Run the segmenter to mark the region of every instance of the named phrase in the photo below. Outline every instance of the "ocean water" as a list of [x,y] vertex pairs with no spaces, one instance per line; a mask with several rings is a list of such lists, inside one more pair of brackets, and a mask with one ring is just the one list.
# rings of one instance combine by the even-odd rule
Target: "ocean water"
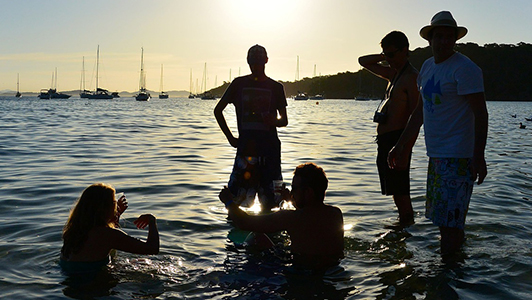
[[[0,103],[0,295],[2,299],[409,299],[527,299],[532,291],[532,123],[523,118],[532,116],[532,102],[489,102],[490,124],[486,155],[489,174],[484,184],[475,186],[467,222],[463,261],[444,263],[439,254],[439,230],[424,218],[424,197],[427,160],[421,133],[414,149],[411,177],[415,224],[405,228],[396,227],[397,215],[392,199],[381,195],[375,164],[375,125],[370,120],[378,102],[338,100],[308,101],[288,101],[289,126],[280,130],[283,175],[289,185],[295,165],[310,161],[322,165],[330,180],[326,202],[342,208],[345,225],[345,257],[338,268],[319,278],[287,272],[286,236],[279,234],[275,239],[276,249],[262,252],[235,246],[227,237],[234,231],[217,196],[230,175],[235,151],[226,141],[213,116],[215,102],[179,98],[138,102],[131,98],[115,100],[50,100],[2,98]],[[145,238],[148,231],[136,229],[132,222],[140,214],[149,212],[157,216],[161,239],[160,255],[142,256],[119,252],[110,267],[95,278],[74,278],[62,273],[57,264],[61,245],[61,231],[72,205],[83,189],[94,182],[108,182],[127,195],[129,208],[123,216],[122,228],[134,237]],[[234,110],[229,107],[225,114],[230,126],[236,131]],[[519,130],[519,122],[529,126]]]

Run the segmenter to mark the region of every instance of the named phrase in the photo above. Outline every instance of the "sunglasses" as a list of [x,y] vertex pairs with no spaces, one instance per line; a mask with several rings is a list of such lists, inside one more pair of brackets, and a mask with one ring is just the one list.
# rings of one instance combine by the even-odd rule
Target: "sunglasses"
[[399,49],[395,49],[397,50],[386,52],[381,52],[381,55],[383,55],[389,58],[393,58],[394,57],[396,53],[400,51]]

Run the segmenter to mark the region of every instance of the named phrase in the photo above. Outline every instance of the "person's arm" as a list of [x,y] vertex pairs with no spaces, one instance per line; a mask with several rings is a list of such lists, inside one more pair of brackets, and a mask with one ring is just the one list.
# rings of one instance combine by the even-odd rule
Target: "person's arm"
[[128,207],[128,203],[125,195],[122,195],[117,201],[117,213],[115,217],[114,223],[118,228],[119,226],[119,219],[120,217],[125,211]]
[[236,148],[238,144],[238,140],[239,139],[235,138],[227,124],[227,123],[223,114],[223,110],[225,109],[228,104],[228,100],[224,97],[222,97],[215,107],[214,112],[215,117],[220,128],[226,137],[228,141],[232,147]]
[[269,214],[263,215],[249,215],[244,211],[239,208],[237,204],[233,202],[234,197],[233,196],[227,187],[224,187],[219,194],[219,198],[225,205],[228,211],[229,216],[236,226],[243,230],[265,233],[276,232],[284,230],[289,230],[291,220],[293,219],[291,215],[294,211],[288,211],[284,210]]
[[485,96],[484,93],[476,93],[465,95],[471,106],[475,119],[475,137],[473,161],[471,171],[472,175],[476,181],[478,177],[478,184],[482,183],[487,175],[487,168],[485,158],[485,148],[487,139],[488,123],[488,112],[486,106]]
[[118,229],[110,229],[109,241],[111,249],[115,249],[131,253],[140,254],[158,254],[160,245],[159,238],[159,234],[156,222],[156,218],[150,214],[139,215],[139,218],[133,222],[141,230],[147,226],[149,227],[147,240],[145,242],[133,237]]
[[389,81],[393,78],[395,72],[392,68],[384,66],[378,63],[386,60],[382,54],[369,54],[371,55],[361,56],[358,60],[359,64],[375,75]]
[[423,123],[423,103],[421,95],[419,95],[417,105],[416,107],[410,116],[409,120],[401,136],[394,147],[390,151],[388,155],[388,164],[391,169],[403,170],[407,168],[409,156],[416,141],[419,133],[420,128]]
[[284,106],[278,109],[278,110],[280,117],[281,118],[276,119],[276,127],[286,127],[288,124],[288,120],[286,107]]
[[419,90],[417,84],[417,76],[418,76],[417,72],[411,72],[407,74],[407,84],[406,88],[407,98],[407,102],[409,115],[411,115],[416,108],[419,100]]

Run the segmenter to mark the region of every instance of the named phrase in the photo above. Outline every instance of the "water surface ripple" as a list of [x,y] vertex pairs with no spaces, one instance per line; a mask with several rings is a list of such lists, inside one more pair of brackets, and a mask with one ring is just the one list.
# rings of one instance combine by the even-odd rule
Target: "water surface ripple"
[[[532,204],[532,149],[532,124],[523,118],[532,116],[532,104],[521,102],[489,102],[490,124],[487,152],[489,174],[485,183],[475,187],[467,222],[463,263],[444,264],[439,255],[438,229],[424,218],[424,196],[427,159],[421,134],[414,150],[411,175],[413,203],[416,214],[415,224],[405,229],[393,227],[397,214],[390,198],[380,195],[376,163],[375,127],[370,118],[378,102],[338,100],[310,101],[288,101],[289,126],[280,130],[283,175],[289,184],[294,166],[310,160],[324,167],[331,181],[326,201],[341,208],[345,218],[345,257],[340,266],[321,279],[287,272],[286,235],[274,236],[278,248],[263,253],[236,247],[227,239],[233,228],[227,221],[225,210],[217,198],[218,191],[227,181],[232,167],[234,152],[219,129],[213,116],[214,101],[175,99],[138,102],[131,98],[95,101],[77,99],[44,101],[33,98],[2,98],[0,103],[0,263],[0,297],[4,299],[54,299],[68,297],[79,299],[121,299],[144,298],[171,299],[467,299],[527,299],[532,291]],[[62,230],[72,204],[83,188],[94,182],[108,182],[127,194],[130,206],[122,221],[124,231],[144,239],[147,232],[135,229],[132,222],[140,213],[151,212],[157,216],[161,237],[161,253],[152,257],[119,253],[109,269],[90,282],[64,275],[57,266]],[[229,108],[226,114],[230,127],[236,131],[234,108]],[[519,122],[525,123],[529,128],[519,129]]]

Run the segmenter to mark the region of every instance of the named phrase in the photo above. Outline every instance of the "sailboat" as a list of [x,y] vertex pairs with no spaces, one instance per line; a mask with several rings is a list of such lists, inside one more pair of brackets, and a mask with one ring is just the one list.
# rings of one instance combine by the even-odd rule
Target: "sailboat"
[[165,92],[163,90],[163,66],[161,63],[161,75],[160,88],[159,99],[168,99],[169,95]]
[[201,99],[204,100],[214,100],[215,98],[215,97],[211,92],[206,90],[207,82],[207,67],[205,62],[202,83],[202,88],[203,92],[201,95]]
[[[38,97],[41,99],[67,99],[71,97],[71,95],[66,94],[57,92],[57,67],[55,70],[55,76],[54,78],[54,73],[52,73],[52,87],[49,89],[41,89],[40,93]],[[55,86],[54,84],[55,81]]]
[[192,68],[190,71],[190,89],[188,98],[191,99],[195,98],[195,96],[196,95],[192,94]]
[[[298,93],[295,97],[294,95],[294,100],[308,100],[309,98],[307,94],[303,92],[298,91]],[[297,56],[297,63],[295,82],[299,81],[299,56]]]
[[88,98],[88,95],[92,93],[91,91],[85,89],[85,72],[84,61],[84,57],[83,55],[82,65],[82,69],[80,85],[80,98]]
[[112,99],[113,97],[109,92],[109,91],[105,89],[99,88],[99,46],[98,44],[97,53],[96,74],[96,90],[92,93],[87,95],[87,98],[92,99]]
[[141,48],[141,67],[139,85],[139,93],[134,98],[138,101],[148,101],[152,97],[146,89],[146,79],[144,71],[143,56],[143,48]]
[[19,91],[19,73],[17,73],[17,91],[15,97],[19,98],[21,97],[21,93]]

